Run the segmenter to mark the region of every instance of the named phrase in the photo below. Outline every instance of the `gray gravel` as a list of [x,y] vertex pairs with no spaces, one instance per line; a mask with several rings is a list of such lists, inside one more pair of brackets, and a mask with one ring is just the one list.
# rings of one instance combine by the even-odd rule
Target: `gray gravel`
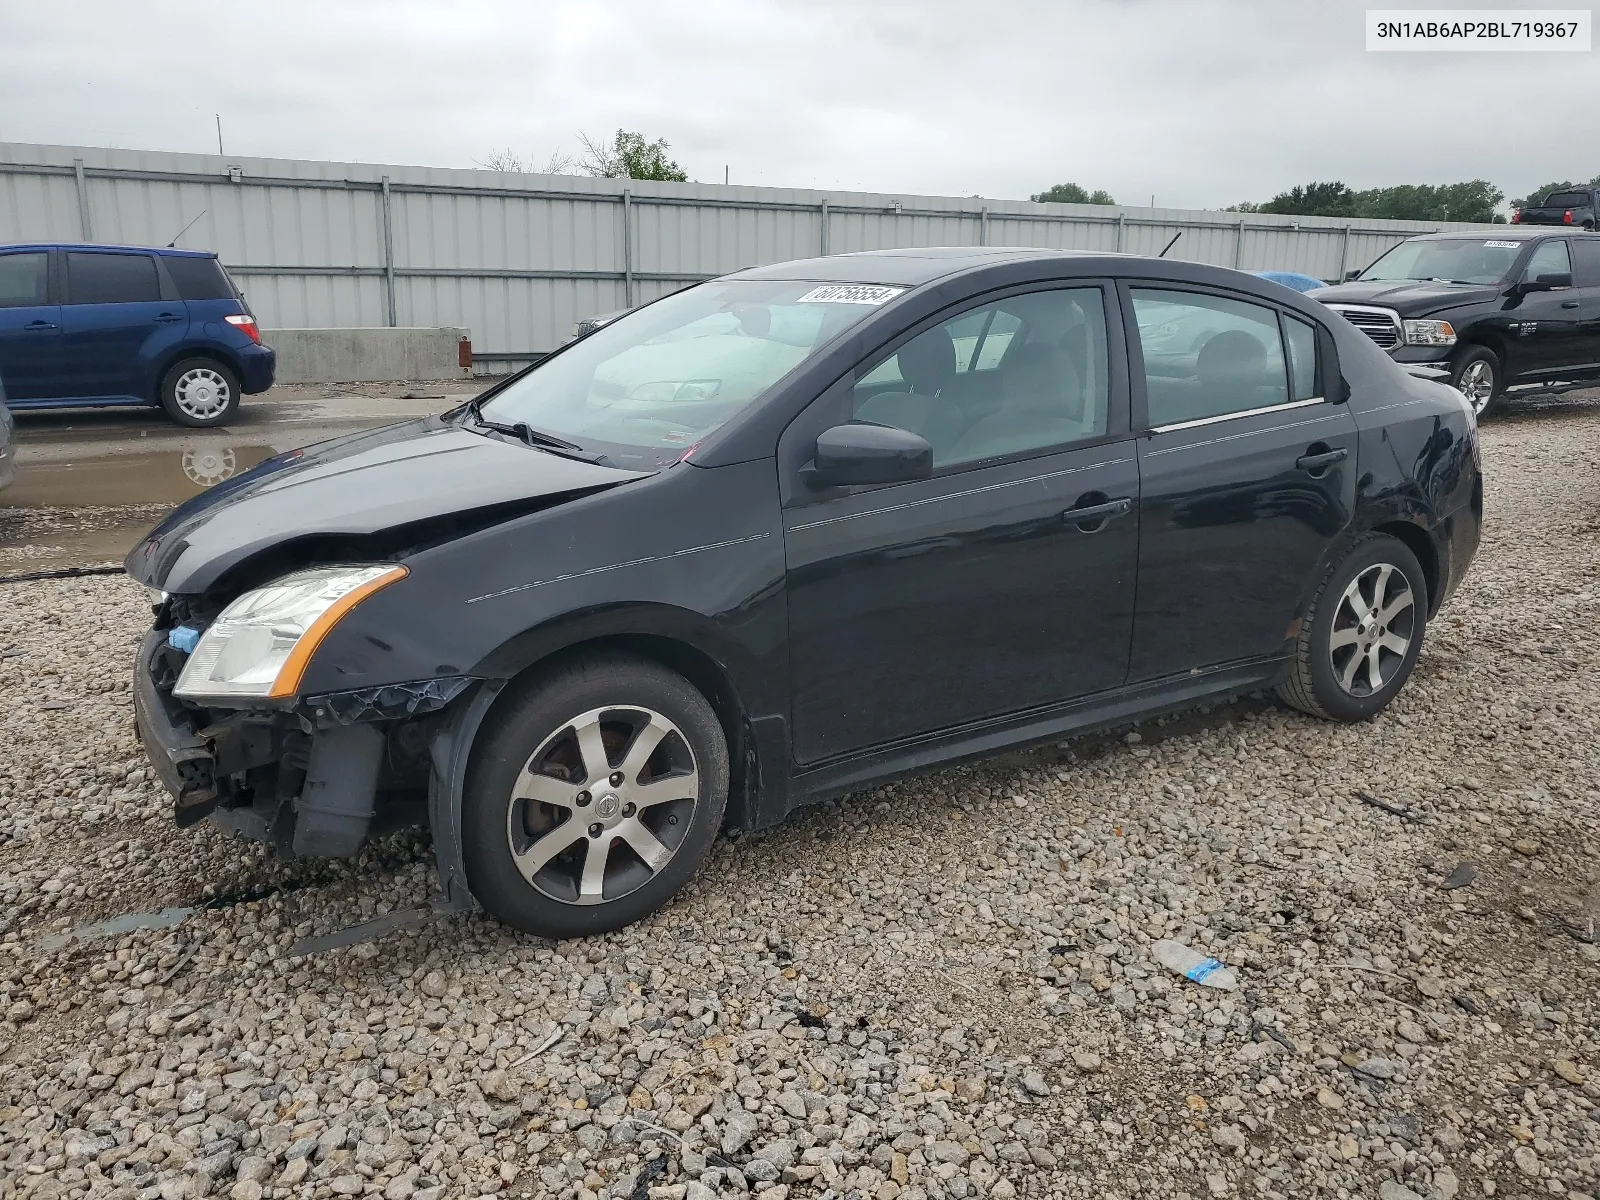
[[[616,936],[557,946],[515,936],[484,918],[452,918],[309,959],[285,957],[295,939],[427,900],[433,883],[425,835],[390,839],[357,863],[276,865],[208,828],[174,832],[131,731],[125,665],[149,614],[137,587],[115,578],[0,588],[0,723],[0,1196],[456,1198],[488,1194],[696,1199],[717,1195],[906,1197],[1512,1197],[1600,1195],[1600,541],[1600,409],[1577,402],[1546,405],[1485,427],[1490,519],[1476,572],[1430,634],[1417,674],[1391,713],[1360,729],[1317,722],[1259,700],[923,777],[807,811],[772,833],[720,843],[702,876],[663,914]],[[1242,979],[1232,994],[1198,988],[1155,967],[1146,947],[1166,935],[1226,960]],[[181,923],[87,941],[61,936],[112,916],[194,906]]]

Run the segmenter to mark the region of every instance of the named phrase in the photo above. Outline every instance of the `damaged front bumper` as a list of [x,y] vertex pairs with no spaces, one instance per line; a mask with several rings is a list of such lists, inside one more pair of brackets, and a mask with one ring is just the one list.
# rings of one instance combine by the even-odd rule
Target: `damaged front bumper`
[[[465,698],[481,681],[462,675],[309,696],[279,707],[243,709],[202,708],[177,701],[170,690],[183,654],[170,645],[169,631],[157,627],[144,637],[135,667],[133,692],[138,733],[157,774],[174,799],[174,818],[181,827],[208,817],[226,831],[268,844],[283,856],[347,857],[356,854],[370,835],[429,819],[434,811],[459,814],[459,797],[437,795],[443,777],[459,787],[465,765],[456,763],[458,713],[477,708]],[[458,824],[435,832],[448,899],[457,902],[466,895],[459,867]]]

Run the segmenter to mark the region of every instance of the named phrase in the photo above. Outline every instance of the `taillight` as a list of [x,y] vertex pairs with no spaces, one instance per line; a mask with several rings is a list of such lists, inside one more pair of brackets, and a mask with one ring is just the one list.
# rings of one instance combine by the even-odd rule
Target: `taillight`
[[1513,209],[1510,219],[1511,223],[1515,224],[1520,223],[1521,215],[1519,209]]
[[247,335],[255,344],[260,344],[260,336],[259,329],[253,316],[246,314],[234,314],[225,316],[225,321]]
[[1569,209],[1564,212],[1563,219],[1563,224],[1573,224],[1573,212]]

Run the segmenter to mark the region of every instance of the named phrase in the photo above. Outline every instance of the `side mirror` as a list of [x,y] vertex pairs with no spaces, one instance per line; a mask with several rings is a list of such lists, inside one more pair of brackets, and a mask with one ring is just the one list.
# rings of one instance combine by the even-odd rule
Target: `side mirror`
[[1343,278],[1345,282],[1356,280],[1360,275],[1362,269],[1350,269],[1345,271]]
[[1572,286],[1572,276],[1570,272],[1540,274],[1529,280],[1524,280],[1521,286],[1522,292],[1548,291],[1558,288],[1568,288]]
[[897,427],[854,421],[826,429],[818,436],[814,462],[803,471],[807,482],[817,487],[899,483],[931,477],[933,467],[932,446],[919,435]]

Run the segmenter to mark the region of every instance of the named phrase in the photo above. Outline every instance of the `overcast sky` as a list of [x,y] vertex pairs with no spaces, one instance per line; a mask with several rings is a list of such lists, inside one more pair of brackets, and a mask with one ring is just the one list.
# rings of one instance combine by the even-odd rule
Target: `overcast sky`
[[1021,199],[1059,180],[1108,189],[1120,202],[1206,208],[1270,195],[1300,181],[1338,179],[1353,187],[1486,177],[1513,196],[1549,180],[1600,173],[1600,137],[1579,114],[1600,83],[1595,53],[1376,54],[1364,51],[1363,4],[1340,0],[980,0],[590,0],[577,4],[524,0],[272,0],[0,2],[0,140],[215,152],[218,111],[228,154],[468,167],[500,148],[543,161],[553,152],[575,150],[578,132],[608,136],[620,126],[665,139],[692,179],[756,184]]

